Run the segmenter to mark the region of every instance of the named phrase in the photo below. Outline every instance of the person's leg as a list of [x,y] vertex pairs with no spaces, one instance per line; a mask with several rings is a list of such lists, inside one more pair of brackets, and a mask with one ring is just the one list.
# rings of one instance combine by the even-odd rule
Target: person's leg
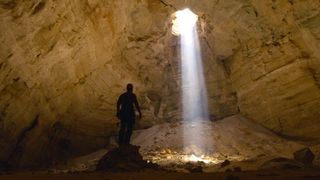
[[118,144],[119,146],[124,144],[125,142],[126,124],[124,120],[121,120],[120,123],[119,138],[118,136],[119,140],[118,138]]
[[128,146],[130,144],[130,140],[133,130],[134,122],[134,118],[133,118],[128,121],[127,122],[127,126],[126,133],[125,142]]

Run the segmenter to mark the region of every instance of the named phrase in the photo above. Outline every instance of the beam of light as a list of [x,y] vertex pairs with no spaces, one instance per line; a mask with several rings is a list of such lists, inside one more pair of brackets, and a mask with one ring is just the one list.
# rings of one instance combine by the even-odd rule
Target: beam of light
[[[192,147],[197,147],[203,153],[209,148],[208,143],[204,143],[206,137],[200,136],[204,129],[202,121],[209,120],[207,100],[207,94],[203,70],[200,46],[198,36],[196,23],[198,19],[198,16],[188,9],[175,12],[176,18],[173,23],[172,33],[176,35],[180,35],[181,51],[181,61],[182,83],[182,97],[184,126],[184,144],[185,148]],[[194,154],[194,153],[189,151],[191,155],[191,160],[198,160]]]

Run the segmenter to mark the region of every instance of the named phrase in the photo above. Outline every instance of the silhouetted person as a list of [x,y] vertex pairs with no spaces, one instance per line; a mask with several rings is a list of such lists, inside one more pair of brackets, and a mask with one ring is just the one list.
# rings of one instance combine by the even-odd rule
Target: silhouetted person
[[141,118],[142,116],[138,102],[135,94],[133,94],[133,85],[131,84],[127,84],[127,92],[124,93],[119,96],[117,103],[117,116],[120,120],[120,125],[119,138],[118,140],[119,146],[124,145],[129,145],[130,139],[132,134],[133,128],[135,121],[135,107],[139,113],[139,117]]

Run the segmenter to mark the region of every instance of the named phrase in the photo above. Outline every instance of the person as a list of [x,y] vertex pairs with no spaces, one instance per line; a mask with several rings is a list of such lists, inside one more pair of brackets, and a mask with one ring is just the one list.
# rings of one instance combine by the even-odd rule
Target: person
[[141,120],[142,115],[140,109],[136,96],[133,92],[133,85],[129,83],[128,85],[127,83],[127,91],[119,96],[117,103],[117,116],[120,120],[120,127],[118,141],[119,146],[125,145],[129,145],[130,143],[130,139],[132,134],[133,128],[135,121],[135,107],[139,113],[139,117]]

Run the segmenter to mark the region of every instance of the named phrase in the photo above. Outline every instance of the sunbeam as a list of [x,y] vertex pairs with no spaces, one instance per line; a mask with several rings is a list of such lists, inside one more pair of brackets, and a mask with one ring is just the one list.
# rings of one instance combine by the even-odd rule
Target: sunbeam
[[209,148],[208,145],[200,134],[203,132],[202,121],[205,121],[209,119],[206,87],[204,78],[200,46],[198,36],[196,23],[198,19],[198,16],[188,9],[175,12],[176,18],[173,25],[173,33],[176,35],[180,35],[181,47],[181,61],[182,83],[183,119],[184,121],[184,147],[188,150],[192,157],[198,156],[197,159],[201,159],[201,153],[196,155],[194,148],[199,149],[203,154]]

